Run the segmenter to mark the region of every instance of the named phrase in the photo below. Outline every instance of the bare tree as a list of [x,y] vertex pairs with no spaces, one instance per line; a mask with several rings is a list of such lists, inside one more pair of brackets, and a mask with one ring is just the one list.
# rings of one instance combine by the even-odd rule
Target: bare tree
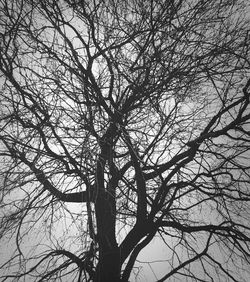
[[0,96],[1,216],[0,239],[8,249],[1,261],[0,281],[127,281],[134,278],[133,270],[140,252],[155,238],[164,243],[168,255],[165,260],[164,273],[155,280],[182,279],[189,281],[244,281],[249,273],[250,253],[250,227],[249,222],[250,178],[249,151],[250,147],[249,68],[249,1],[225,0],[106,0],[61,1],[49,0],[0,0],[0,57],[1,89]]

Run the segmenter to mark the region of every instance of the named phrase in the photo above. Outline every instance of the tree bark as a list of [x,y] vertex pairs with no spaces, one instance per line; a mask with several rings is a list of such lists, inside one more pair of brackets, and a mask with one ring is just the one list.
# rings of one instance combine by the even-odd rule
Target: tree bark
[[100,246],[99,253],[99,262],[96,271],[96,275],[94,281],[95,282],[117,282],[121,281],[120,277],[121,269],[120,258],[118,246],[109,247],[107,248],[103,246]]
[[[97,161],[95,195],[94,195],[96,219],[97,231],[97,238],[99,250],[99,258],[94,282],[116,282],[120,281],[121,266],[119,249],[116,240],[115,226],[116,224],[116,212],[115,191],[118,181],[118,179],[112,158],[112,148],[113,136],[117,128],[112,124],[104,135],[101,141],[101,153]],[[108,184],[105,188],[104,173],[104,169],[107,162],[110,170],[111,178]]]
[[115,232],[115,206],[112,198],[106,191],[97,196],[96,203],[97,234],[97,237],[99,249],[99,260],[96,272],[95,282],[120,281],[120,277],[121,267],[119,249],[116,241]]

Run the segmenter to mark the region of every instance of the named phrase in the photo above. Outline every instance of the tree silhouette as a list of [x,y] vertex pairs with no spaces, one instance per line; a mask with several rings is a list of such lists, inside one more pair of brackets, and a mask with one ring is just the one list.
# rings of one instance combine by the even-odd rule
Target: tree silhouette
[[29,0],[0,0],[0,77],[1,91],[0,128],[1,184],[0,237],[7,250],[1,261],[0,278],[4,281],[60,281],[128,281],[135,278],[134,271],[138,255],[154,238],[165,244],[166,256],[163,275],[154,280],[181,279],[188,281],[246,281],[250,262],[249,187],[250,182],[249,151],[250,147],[249,66],[248,1],[226,0],[137,0],[85,0],[81,1]]

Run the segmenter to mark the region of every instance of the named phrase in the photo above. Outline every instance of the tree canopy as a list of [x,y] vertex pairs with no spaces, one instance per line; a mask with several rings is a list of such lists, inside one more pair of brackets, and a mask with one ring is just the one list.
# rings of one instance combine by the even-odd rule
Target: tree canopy
[[[0,242],[5,253],[0,260],[0,281],[136,281],[138,255],[155,239],[163,244],[166,254],[161,273],[155,273],[155,281],[185,281],[247,281],[249,277],[250,245],[249,203],[250,199],[250,106],[249,5],[247,0],[84,0],[80,1],[72,0],[0,0],[0,234]],[[151,261],[153,267],[157,262]]]

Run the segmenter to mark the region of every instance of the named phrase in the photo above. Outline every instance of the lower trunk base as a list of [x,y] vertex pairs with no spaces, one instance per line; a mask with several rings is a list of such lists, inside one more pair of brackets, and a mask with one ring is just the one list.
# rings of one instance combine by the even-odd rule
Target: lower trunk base
[[100,259],[96,270],[96,275],[94,281],[95,282],[120,282],[121,280],[121,269],[119,252],[117,251],[107,254],[100,255]]

